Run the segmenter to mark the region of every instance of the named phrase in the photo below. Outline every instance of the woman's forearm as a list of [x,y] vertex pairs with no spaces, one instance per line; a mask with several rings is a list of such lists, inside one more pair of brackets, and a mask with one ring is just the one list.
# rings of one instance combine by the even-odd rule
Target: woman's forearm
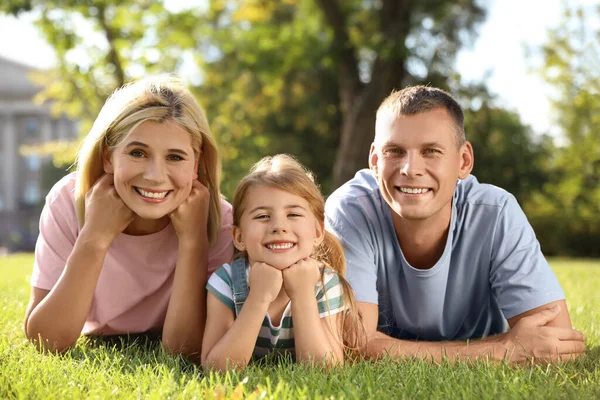
[[200,360],[202,341],[206,318],[206,283],[208,256],[208,239],[193,242],[179,241],[177,264],[175,269],[173,285],[162,333],[162,343],[166,350],[175,354],[180,354],[196,360]]
[[96,286],[106,254],[110,245],[98,239],[84,229],[79,235],[63,272],[56,284],[43,300],[33,308],[26,321],[26,334],[28,339],[36,343],[39,348],[54,351],[63,351],[71,346],[79,337],[88,315]]

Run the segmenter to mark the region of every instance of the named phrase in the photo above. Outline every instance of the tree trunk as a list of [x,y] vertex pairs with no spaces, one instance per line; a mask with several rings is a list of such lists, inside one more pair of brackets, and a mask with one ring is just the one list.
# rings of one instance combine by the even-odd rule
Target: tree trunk
[[400,89],[406,75],[406,52],[405,41],[411,27],[411,15],[414,7],[413,0],[382,0],[378,16],[382,35],[388,44],[387,49],[389,54],[377,57],[372,68],[370,81],[366,84],[359,80],[357,51],[350,42],[346,15],[342,12],[339,0],[317,0],[334,33],[334,48],[339,56],[340,78],[340,92],[342,119],[340,143],[333,168],[333,182],[335,189],[352,178],[357,171],[368,166],[368,153],[374,137],[376,111],[381,101],[395,89]]

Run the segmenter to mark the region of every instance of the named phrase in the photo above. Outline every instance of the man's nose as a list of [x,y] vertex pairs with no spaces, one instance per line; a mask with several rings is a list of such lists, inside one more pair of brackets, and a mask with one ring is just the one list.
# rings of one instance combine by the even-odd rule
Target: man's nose
[[421,155],[414,152],[409,152],[406,156],[403,164],[401,168],[401,173],[406,176],[411,177],[422,175],[424,168],[424,164]]

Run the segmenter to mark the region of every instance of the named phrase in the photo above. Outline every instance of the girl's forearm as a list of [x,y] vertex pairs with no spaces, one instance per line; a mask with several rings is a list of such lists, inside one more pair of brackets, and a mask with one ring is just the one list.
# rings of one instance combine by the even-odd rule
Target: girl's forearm
[[269,303],[253,296],[251,291],[239,315],[235,320],[232,326],[220,340],[210,350],[202,363],[205,369],[214,369],[224,371],[228,369],[240,369],[245,367],[248,363],[252,356],[261,327],[268,310]]
[[180,354],[193,359],[200,360],[202,339],[204,331],[206,316],[206,282],[208,255],[208,241],[205,237],[204,240],[193,242],[179,241],[177,264],[175,270],[172,291],[164,323],[162,335],[162,342],[165,349],[174,354]]
[[[313,293],[307,291],[304,295],[292,299],[292,315],[294,323],[294,335],[297,360],[303,362],[315,362],[324,361],[329,365],[343,363],[343,353],[340,347],[333,345],[329,337],[331,333],[325,330],[321,319],[319,315],[317,301]],[[338,329],[334,325],[331,329]]]
[[73,345],[80,335],[90,309],[95,289],[107,251],[110,244],[98,240],[84,229],[79,235],[63,272],[56,284],[46,296],[31,312],[26,322],[26,332],[28,339],[37,344],[38,348],[61,352]]

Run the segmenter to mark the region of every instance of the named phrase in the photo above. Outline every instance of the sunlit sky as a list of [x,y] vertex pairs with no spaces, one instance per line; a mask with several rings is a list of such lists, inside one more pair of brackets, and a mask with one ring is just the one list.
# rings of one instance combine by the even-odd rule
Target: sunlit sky
[[[500,105],[520,113],[523,121],[533,127],[536,132],[558,133],[552,126],[552,119],[548,101],[551,90],[532,70],[540,61],[534,56],[526,57],[526,47],[536,48],[547,40],[547,29],[559,24],[564,4],[577,5],[590,8],[599,4],[599,0],[490,0],[481,2],[489,5],[487,20],[480,26],[473,44],[460,51],[456,61],[456,68],[465,81],[479,82],[485,77],[491,92],[497,94]],[[0,16],[0,56],[38,67],[45,68],[50,67],[55,61],[53,50],[43,39],[31,22],[32,16],[25,14],[18,17]],[[202,2],[204,0],[166,0],[169,8],[176,9],[185,4]]]

